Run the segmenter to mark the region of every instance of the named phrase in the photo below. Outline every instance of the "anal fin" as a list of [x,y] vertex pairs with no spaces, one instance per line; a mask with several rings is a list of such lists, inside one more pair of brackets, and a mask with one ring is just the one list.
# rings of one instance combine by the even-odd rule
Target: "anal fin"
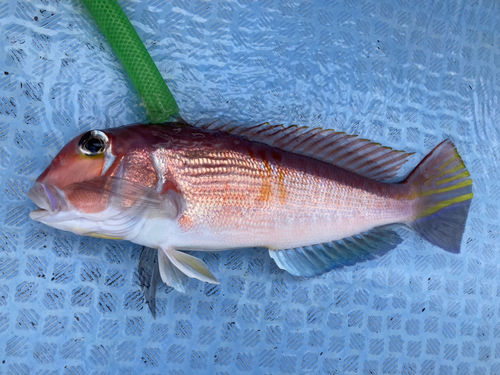
[[304,276],[306,277],[317,276],[336,268],[353,265],[359,262],[373,259],[384,254],[393,249],[402,242],[401,237],[395,232],[387,227],[380,227],[357,235],[332,242],[297,248],[280,250],[269,250],[270,255],[281,269],[283,269],[295,276]]

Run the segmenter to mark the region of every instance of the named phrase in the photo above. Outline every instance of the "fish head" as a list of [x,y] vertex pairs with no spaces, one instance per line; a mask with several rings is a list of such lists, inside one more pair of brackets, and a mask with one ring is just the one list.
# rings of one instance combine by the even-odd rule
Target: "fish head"
[[[73,139],[60,151],[45,170],[37,179],[33,187],[28,193],[29,198],[40,207],[40,211],[32,216],[37,216],[41,214],[55,214],[61,211],[66,211],[72,206],[84,212],[97,211],[102,207],[102,202],[95,202],[90,196],[80,200],[69,187],[75,184],[89,181],[102,176],[106,161],[113,158],[110,141],[106,133],[98,130],[92,130]],[[64,192],[69,189],[73,194],[68,196],[69,191]]]
[[[112,139],[106,132],[99,130],[92,130],[78,136],[65,145],[45,170],[36,180],[34,186],[28,191],[28,197],[40,208],[30,213],[30,218],[56,228],[65,230],[80,234],[91,235],[98,234],[100,221],[104,220],[103,214],[109,210],[110,190],[110,183],[109,179],[103,179],[104,175],[116,158],[112,150]],[[101,233],[100,237],[107,237]]]
[[96,237],[130,239],[140,228],[140,223],[152,216],[161,216],[167,218],[176,218],[184,207],[183,198],[175,192],[158,192],[158,174],[153,163],[146,137],[130,128],[125,127],[105,131],[93,130],[78,136],[63,147],[43,173],[39,176],[27,196],[40,208],[30,213],[30,218],[56,228],[82,235],[88,235]]

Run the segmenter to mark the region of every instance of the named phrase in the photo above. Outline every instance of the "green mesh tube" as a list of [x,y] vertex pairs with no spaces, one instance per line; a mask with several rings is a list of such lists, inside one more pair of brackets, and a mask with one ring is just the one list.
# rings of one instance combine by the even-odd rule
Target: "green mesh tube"
[[90,12],[122,63],[132,82],[142,99],[146,107],[148,119],[153,123],[160,123],[168,121],[171,117],[179,114],[179,109],[174,98],[141,40],[132,25],[116,0],[82,0]]

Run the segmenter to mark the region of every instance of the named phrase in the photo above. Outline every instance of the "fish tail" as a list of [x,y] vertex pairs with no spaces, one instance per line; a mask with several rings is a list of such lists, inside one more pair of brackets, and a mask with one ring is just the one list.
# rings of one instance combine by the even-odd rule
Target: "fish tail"
[[446,140],[440,144],[428,155],[422,161],[410,175],[406,181],[416,194],[417,204],[416,213],[410,226],[425,239],[431,243],[453,253],[459,253],[466,222],[472,197],[472,179],[454,145],[452,141]]

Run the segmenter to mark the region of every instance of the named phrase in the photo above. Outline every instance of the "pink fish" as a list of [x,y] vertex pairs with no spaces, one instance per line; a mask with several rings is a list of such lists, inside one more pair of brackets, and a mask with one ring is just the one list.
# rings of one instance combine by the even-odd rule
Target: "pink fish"
[[37,180],[28,195],[40,208],[30,214],[31,218],[53,227],[82,235],[127,240],[159,250],[160,275],[165,283],[183,292],[189,276],[212,284],[219,282],[203,262],[182,250],[215,251],[253,247],[266,247],[277,265],[293,275],[309,277],[379,256],[396,247],[402,240],[393,229],[394,224],[407,225],[428,241],[452,253],[458,254],[472,197],[472,180],[453,143],[447,140],[438,145],[403,182],[391,184],[383,182],[394,177],[410,155],[347,134],[317,129],[263,125],[247,128],[212,125],[199,128],[183,124],[137,125],[105,130],[94,130],[77,137],[66,145]]

